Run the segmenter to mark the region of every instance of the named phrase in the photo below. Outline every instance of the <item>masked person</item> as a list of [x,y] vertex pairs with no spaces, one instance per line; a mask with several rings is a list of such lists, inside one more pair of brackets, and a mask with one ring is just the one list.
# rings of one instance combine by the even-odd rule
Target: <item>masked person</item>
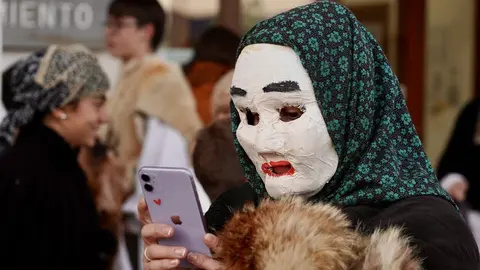
[[[425,269],[479,269],[479,253],[472,235],[451,199],[439,185],[410,117],[396,77],[393,73],[382,50],[371,34],[362,26],[351,12],[339,4],[327,1],[318,2],[296,8],[259,23],[244,36],[241,43],[231,87],[232,103],[232,123],[237,153],[249,183],[223,193],[212,205],[206,215],[207,224],[211,233],[220,232],[234,214],[248,203],[258,204],[265,197],[279,199],[286,196],[300,196],[313,203],[328,203],[341,208],[355,226],[361,224],[360,228],[366,235],[378,229],[394,226],[402,227],[416,249]],[[172,236],[176,232],[165,224],[147,224],[142,231],[146,245],[144,264],[146,269],[173,269],[184,256],[200,269],[226,269],[221,261],[188,251],[181,247],[168,247],[157,244],[155,240]],[[204,242],[216,253],[220,238],[207,233]],[[258,269],[275,269],[266,267],[264,262],[253,256],[249,266]],[[302,229],[317,225],[310,222],[307,226],[301,215],[294,219]],[[139,207],[146,223],[150,220],[142,200]],[[275,224],[280,227],[288,225],[279,220]]]

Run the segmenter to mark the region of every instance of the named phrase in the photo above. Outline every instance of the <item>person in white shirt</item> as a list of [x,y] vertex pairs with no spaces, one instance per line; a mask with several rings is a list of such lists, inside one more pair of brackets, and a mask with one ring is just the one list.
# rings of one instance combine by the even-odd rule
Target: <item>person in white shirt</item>
[[[196,134],[202,127],[202,123],[197,113],[195,100],[188,83],[178,65],[168,63],[154,55],[163,38],[165,23],[165,13],[157,0],[113,0],[109,6],[105,31],[106,45],[111,55],[122,61],[122,66],[118,81],[107,101],[107,110],[110,122],[103,135],[105,141],[109,148],[113,149],[119,160],[125,164],[125,171],[133,189],[136,185],[135,172],[142,166],[166,166],[190,168],[190,157],[194,147]],[[132,197],[128,199],[123,208],[126,224],[127,243],[134,270],[141,263],[135,251],[143,248],[139,244],[140,224],[136,217],[136,204],[142,191],[136,188]],[[206,210],[209,202],[200,185],[197,185],[198,193],[202,198],[202,205]],[[120,254],[125,253],[121,244]],[[122,270],[129,270],[125,266]],[[126,258],[120,255],[119,258]]]

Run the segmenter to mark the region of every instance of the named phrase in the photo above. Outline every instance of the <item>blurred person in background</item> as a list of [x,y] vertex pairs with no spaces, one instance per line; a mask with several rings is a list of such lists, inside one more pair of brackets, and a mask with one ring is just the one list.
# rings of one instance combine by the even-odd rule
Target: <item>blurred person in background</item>
[[[78,151],[82,147],[94,147],[97,130],[107,119],[104,106],[105,94],[109,87],[108,79],[94,55],[81,45],[64,46],[52,45],[46,49],[38,51],[17,62],[3,73],[5,91],[2,99],[6,102],[7,114],[0,125],[0,140],[4,151],[0,160],[0,204],[4,206],[3,219],[0,226],[3,264],[16,265],[15,269],[29,269],[40,268],[56,270],[65,269],[109,269],[111,260],[116,248],[116,238],[110,231],[101,229],[95,201],[87,183],[87,179],[77,160]],[[29,252],[25,244],[33,241],[37,244],[34,252]]]
[[232,70],[223,75],[215,85],[212,92],[211,99],[211,111],[213,120],[222,119],[230,119],[230,89],[232,81],[234,70]]
[[[111,55],[123,61],[118,82],[107,102],[107,112],[111,122],[102,136],[108,146],[112,148],[120,161],[126,164],[126,171],[131,187],[135,189],[134,193],[124,205],[126,240],[133,268],[136,269],[140,263],[138,258],[143,250],[139,241],[140,224],[136,216],[136,204],[142,193],[139,184],[135,179],[136,170],[143,166],[159,166],[191,168],[191,156],[194,146],[196,134],[203,126],[198,114],[194,97],[187,81],[179,66],[167,62],[154,55],[163,40],[166,14],[157,0],[113,0],[109,6],[105,33],[106,45]],[[197,183],[197,190],[203,204],[205,211],[209,205],[209,200],[201,185]],[[118,264],[126,265],[128,263],[124,261]]]
[[437,167],[437,176],[443,188],[448,192],[458,205],[462,214],[469,225],[478,245],[480,242],[480,196],[480,170],[478,165],[480,164],[480,99],[474,99],[463,108],[458,117],[449,141]]
[[480,155],[480,99],[475,99],[465,106],[458,117],[453,131],[447,146],[437,167],[437,176],[440,181],[451,181],[468,183],[469,188],[466,194],[465,203],[475,210],[480,211]]
[[97,143],[92,147],[82,147],[79,152],[78,159],[80,165],[88,179],[88,184],[94,198],[100,217],[100,225],[103,229],[107,229],[115,235],[116,239],[121,241],[122,244],[117,246],[120,247],[111,259],[112,267],[116,270],[120,270],[117,266],[119,257],[129,259],[123,241],[123,228],[122,224],[123,216],[123,205],[126,200],[131,194],[132,189],[126,176],[125,164],[119,160],[107,146],[97,140]]
[[468,181],[461,175],[456,173],[452,173],[446,178],[441,181],[441,185],[449,194],[453,198],[455,202],[458,206],[461,213],[471,230],[476,241],[477,245],[480,245],[480,212],[472,209],[465,201],[469,187]]
[[193,162],[195,173],[199,181],[203,186],[211,201],[215,200],[225,191],[229,189],[240,185],[246,182],[243,170],[238,159],[233,141],[230,119],[220,119],[213,121],[210,125],[199,132],[195,149],[193,155]]
[[[118,239],[120,233],[122,213],[121,209],[123,204],[131,189],[127,184],[125,172],[123,163],[118,162],[116,158],[106,146],[97,140],[94,146],[83,146],[79,148],[78,161],[86,176],[88,185],[94,199],[99,216],[101,228],[108,230]],[[17,65],[13,64],[2,72],[2,101],[7,113],[14,111],[22,106],[22,104],[14,100],[14,96],[15,92],[12,88],[12,72]],[[112,268],[115,260],[115,254],[110,254],[109,259],[109,264]]]
[[207,125],[212,121],[211,104],[211,100],[213,89],[215,85],[223,75],[234,68],[235,65],[236,51],[240,41],[240,37],[229,29],[219,26],[215,26],[205,31],[194,45],[194,55],[191,61],[184,66],[184,71],[192,88],[197,104],[197,110],[204,124]]

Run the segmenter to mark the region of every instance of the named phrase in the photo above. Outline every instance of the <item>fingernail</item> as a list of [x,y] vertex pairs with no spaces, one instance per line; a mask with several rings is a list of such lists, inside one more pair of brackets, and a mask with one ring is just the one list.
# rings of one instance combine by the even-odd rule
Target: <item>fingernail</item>
[[188,256],[188,260],[192,261],[196,261],[198,257],[195,253],[189,253]]
[[214,236],[213,235],[208,233],[208,234],[205,235],[205,237],[206,241],[211,242],[214,240]]
[[182,248],[178,248],[173,251],[180,257],[183,258],[185,256],[186,250],[187,249]]
[[178,265],[179,261],[176,259],[172,260],[171,259],[170,264],[171,266],[175,266]]
[[172,232],[172,229],[170,228],[166,229],[165,228],[164,232],[166,236],[170,236]]

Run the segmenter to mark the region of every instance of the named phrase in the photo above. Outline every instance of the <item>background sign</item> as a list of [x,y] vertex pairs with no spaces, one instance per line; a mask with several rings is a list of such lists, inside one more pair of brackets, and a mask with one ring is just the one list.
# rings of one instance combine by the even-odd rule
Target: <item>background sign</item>
[[0,11],[0,18],[2,18],[4,50],[28,50],[40,48],[52,43],[57,43],[61,44],[70,43],[81,43],[93,49],[102,49],[104,46],[104,25],[106,20],[107,6],[110,0],[5,0],[1,0]]

